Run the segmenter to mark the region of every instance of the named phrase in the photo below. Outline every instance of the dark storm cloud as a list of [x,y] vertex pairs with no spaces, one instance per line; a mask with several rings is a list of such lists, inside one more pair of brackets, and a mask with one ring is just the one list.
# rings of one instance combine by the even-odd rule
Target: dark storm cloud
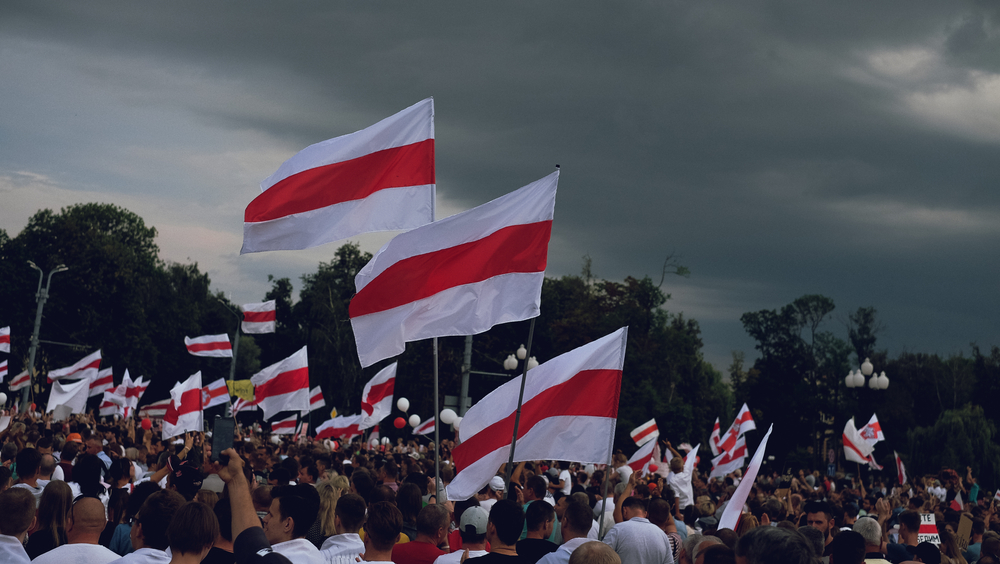
[[[984,311],[996,310],[998,220],[997,162],[1000,133],[988,127],[1000,106],[1000,21],[995,3],[906,2],[836,4],[647,2],[643,3],[511,2],[487,5],[466,2],[57,4],[5,3],[0,28],[6,36],[75,47],[97,59],[123,56],[163,63],[165,69],[188,68],[195,79],[224,85],[203,95],[181,96],[157,83],[131,85],[135,103],[180,108],[211,128],[257,131],[298,147],[364,127],[429,95],[436,98],[438,193],[459,208],[472,207],[545,175],[558,163],[563,167],[549,273],[576,273],[587,253],[600,277],[658,276],[664,256],[678,252],[694,277],[665,283],[676,299],[667,306],[701,320],[710,358],[721,369],[730,348],[751,348],[738,321],[739,312],[780,306],[805,293],[822,293],[835,298],[842,316],[859,305],[876,305],[890,329],[883,346],[950,353],[975,340],[985,345],[1000,342],[1000,333]],[[264,261],[254,261],[243,272],[264,272]],[[977,121],[976,103],[995,112]]]

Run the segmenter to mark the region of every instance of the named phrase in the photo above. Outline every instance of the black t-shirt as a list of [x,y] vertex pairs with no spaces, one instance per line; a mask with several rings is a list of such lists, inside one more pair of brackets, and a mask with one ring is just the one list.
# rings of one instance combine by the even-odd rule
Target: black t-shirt
[[288,558],[281,554],[273,552],[262,528],[258,527],[253,527],[243,531],[236,539],[234,543],[234,553],[236,557],[236,562],[240,564],[292,564]]
[[233,564],[236,562],[236,558],[235,554],[216,547],[213,547],[202,561],[202,564]]
[[517,554],[532,563],[536,563],[544,556],[558,549],[558,545],[546,539],[536,539],[526,538],[518,541],[516,548]]
[[519,555],[502,555],[495,552],[491,552],[486,555],[466,560],[466,564],[534,564],[531,560]]

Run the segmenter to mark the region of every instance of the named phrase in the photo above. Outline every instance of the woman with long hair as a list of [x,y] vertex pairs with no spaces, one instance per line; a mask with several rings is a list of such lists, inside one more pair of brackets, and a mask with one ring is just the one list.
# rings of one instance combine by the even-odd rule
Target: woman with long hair
[[118,487],[111,490],[109,501],[107,508],[107,522],[104,530],[99,538],[99,544],[110,549],[113,536],[118,526],[124,522],[129,496],[129,492],[127,489]]
[[44,489],[40,499],[37,514],[38,529],[30,536],[26,547],[26,551],[31,559],[62,545],[67,543],[65,527],[66,528],[69,512],[73,502],[73,497],[71,489],[68,484],[62,481],[51,481]]
[[349,484],[346,476],[338,475],[329,480],[321,481],[315,486],[320,497],[320,505],[317,519],[307,534],[307,539],[320,548],[326,539],[337,534],[335,527],[335,512],[337,500],[349,490]]
[[963,553],[959,548],[956,535],[947,529],[940,533],[940,549],[942,553],[942,564],[968,564],[967,560],[964,558]]

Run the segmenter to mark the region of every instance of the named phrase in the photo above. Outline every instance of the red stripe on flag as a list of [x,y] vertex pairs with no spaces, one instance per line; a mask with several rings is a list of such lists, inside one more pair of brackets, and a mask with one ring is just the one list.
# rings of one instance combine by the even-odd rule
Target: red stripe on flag
[[654,425],[644,430],[640,433],[634,436],[633,439],[636,443],[640,442],[642,439],[654,433],[658,432],[658,428]]
[[90,385],[90,389],[93,389],[103,385],[108,385],[113,384],[113,375],[109,375],[103,378],[93,380]]
[[178,420],[179,416],[202,410],[202,398],[201,394],[202,390],[199,388],[196,389],[188,390],[182,393],[181,398],[181,405],[177,408],[172,401],[165,412],[164,420],[172,425],[176,425]]
[[231,350],[231,344],[227,341],[218,341],[220,342],[198,343],[194,343],[187,345],[187,349],[191,352],[199,352],[213,350]]
[[244,314],[244,321],[249,322],[256,322],[258,323],[276,321],[276,310],[272,310],[268,311],[259,312],[245,311]]
[[380,190],[391,188],[435,184],[434,139],[428,139],[408,145],[380,151],[349,160],[309,169],[283,179],[255,198],[247,207],[245,213],[245,222],[249,223],[265,221],[322,208],[336,204],[365,198]]
[[863,459],[867,458],[849,439],[846,434],[842,434],[842,441],[844,446],[855,452],[857,456]]
[[301,368],[281,373],[270,380],[260,385],[255,387],[255,397],[257,402],[265,398],[293,392],[304,389],[308,389],[309,381],[307,367]]
[[362,410],[368,415],[373,414],[373,406],[394,393],[394,378],[383,383],[373,386],[370,390],[369,394],[362,403]]
[[[583,416],[617,418],[622,371],[617,370],[597,369],[582,371],[563,383],[547,388],[523,404],[518,431],[520,440],[534,425],[545,419],[555,416]],[[511,444],[515,413],[511,413],[508,417],[489,426],[454,448],[453,455],[456,467],[459,471],[495,450]]]
[[540,272],[545,271],[552,221],[540,222],[506,227],[479,240],[404,259],[392,265],[369,282],[350,302],[349,314],[352,318],[387,310],[431,296],[449,288],[483,281],[496,276],[511,273]]
[[10,335],[0,335],[0,344],[10,344]]

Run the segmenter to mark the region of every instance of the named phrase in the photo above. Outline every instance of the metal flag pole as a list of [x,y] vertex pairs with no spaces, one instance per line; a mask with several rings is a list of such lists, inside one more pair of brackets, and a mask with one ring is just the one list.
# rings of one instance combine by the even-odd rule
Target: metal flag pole
[[439,414],[438,365],[438,337],[433,337],[433,369],[434,391],[433,395],[434,407],[434,440],[435,450],[434,454],[435,462],[435,492],[434,492],[436,504],[443,504],[447,501],[441,499],[440,462],[440,436],[439,432],[440,420]]
[[609,462],[605,470],[602,488],[601,489],[603,499],[602,502],[601,515],[599,523],[598,541],[603,539],[605,533],[604,529],[607,501],[607,497],[610,472],[612,471],[614,460],[613,445],[615,432],[610,433],[609,442]]
[[513,470],[513,465],[516,442],[518,436],[519,422],[521,414],[528,362],[531,357],[530,355],[536,318],[532,318],[530,322],[528,340],[526,349],[524,365],[521,379],[519,395],[516,412],[509,458],[506,471],[504,496],[505,498],[510,490],[510,482]]

